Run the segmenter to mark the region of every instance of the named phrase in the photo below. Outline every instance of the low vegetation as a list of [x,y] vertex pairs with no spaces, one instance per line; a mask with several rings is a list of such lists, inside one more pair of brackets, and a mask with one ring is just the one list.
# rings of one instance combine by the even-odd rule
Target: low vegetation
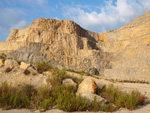
[[125,93],[120,91],[119,89],[114,87],[114,86],[111,85],[109,86],[106,88],[106,87],[98,94],[105,98],[111,103],[113,103],[116,107],[116,109],[118,109],[122,107],[126,107],[126,108],[131,110],[135,109],[138,105],[144,105],[145,103],[146,98],[144,94],[143,96],[140,92],[136,91],[132,91],[132,93],[130,94]]
[[51,68],[51,64],[50,66],[49,63],[44,61],[43,62],[39,62],[36,64],[37,70],[39,73],[43,73],[45,71],[51,70],[52,66]]
[[2,53],[0,56],[0,59],[6,60],[7,57],[6,54]]
[[[99,103],[95,97],[94,101],[90,101],[85,98],[84,98],[79,95],[77,96],[76,94],[78,86],[82,81],[83,80],[78,78],[70,76],[66,73],[66,69],[59,70],[58,68],[53,68],[46,62],[41,62],[43,63],[39,63],[35,66],[37,66],[38,72],[42,73],[44,71],[48,71],[48,70],[52,71],[52,74],[53,78],[49,78],[47,79],[48,85],[43,87],[37,88],[35,89],[32,85],[26,84],[16,87],[17,88],[12,87],[5,82],[0,86],[0,108],[6,109],[15,108],[41,109],[39,110],[41,111],[45,111],[51,108],[56,105],[59,109],[70,112],[73,111],[87,111],[85,110],[92,111],[100,111],[111,112],[116,110],[122,107],[126,107],[128,109],[132,110],[139,105],[144,105],[145,103],[146,97],[138,92],[139,91],[134,91],[130,94],[124,93],[122,92],[117,88],[111,85],[100,90],[97,90],[97,94],[108,100],[109,101],[105,104]],[[62,81],[67,78],[70,78],[75,82],[77,83],[77,87],[72,85],[64,85],[63,86]],[[26,69],[23,73],[27,75],[30,74]],[[81,72],[77,72],[78,74],[83,73]]]
[[93,75],[87,72],[82,71],[78,71],[70,69],[66,69],[66,71],[68,71],[76,73],[81,75],[92,76],[93,76]]

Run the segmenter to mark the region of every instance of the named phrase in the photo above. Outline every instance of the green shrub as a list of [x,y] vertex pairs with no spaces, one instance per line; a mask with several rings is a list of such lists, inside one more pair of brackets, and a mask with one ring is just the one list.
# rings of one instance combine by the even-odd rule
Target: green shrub
[[115,103],[118,108],[123,107],[125,107],[126,102],[128,98],[127,94],[125,93],[120,93],[122,94],[118,95],[115,101]]
[[113,103],[108,103],[110,104],[106,104],[102,105],[100,109],[102,110],[100,111],[108,112],[112,112],[116,109],[115,108],[112,104]]
[[0,59],[6,60],[7,57],[6,54],[2,53],[0,56]]
[[40,102],[41,109],[42,108],[43,108],[45,112],[46,109],[47,111],[50,106],[50,99],[45,99],[44,101]]
[[145,96],[140,94],[138,91],[134,91],[130,94],[129,94],[119,91],[119,89],[114,87],[114,86],[111,85],[109,86],[106,88],[106,86],[100,94],[101,96],[105,98],[110,102],[115,104],[118,109],[122,107],[126,107],[126,108],[131,110],[136,109],[134,108],[138,105],[143,105],[145,102],[146,97]]
[[13,108],[27,108],[30,104],[29,98],[24,94],[25,93],[19,90],[18,89],[16,93],[15,93],[14,97],[13,106],[12,104]]
[[126,108],[131,110],[135,109],[135,108],[137,105],[137,100],[135,95],[134,94],[130,94],[129,96],[128,94],[128,97],[125,103]]
[[72,69],[68,69],[65,71],[68,71],[76,73],[82,75],[86,74],[85,73],[84,71],[77,71]]
[[115,99],[116,99],[118,94],[120,93],[117,87],[116,89],[113,85],[109,85],[107,88],[105,87],[102,92],[102,94],[101,92],[102,97],[106,98],[109,102],[115,103]]
[[90,107],[90,111],[99,111],[101,107],[101,106],[100,102],[98,102],[96,97],[95,97],[93,102],[92,100]]
[[36,91],[34,87],[35,86],[33,86],[29,84],[23,84],[20,88],[20,89],[24,94],[25,95],[26,95],[30,100],[32,96],[35,95]]
[[88,108],[88,104],[87,100],[79,96],[80,97],[77,96],[76,98],[76,96],[73,92],[71,93],[66,90],[63,90],[62,93],[60,93],[57,100],[56,101],[59,109],[70,112],[73,111],[83,111],[87,109]]
[[4,81],[0,87],[0,107],[10,106],[9,105],[9,98],[11,95],[11,91],[12,93],[14,89],[9,86],[11,85],[8,85],[6,81],[5,82]]
[[146,98],[144,94],[143,96],[139,91],[133,91],[132,94],[134,94],[136,98],[138,106],[139,105],[144,105],[145,103]]
[[36,64],[37,70],[39,73],[44,73],[42,72],[47,71],[51,69],[52,68],[49,64],[48,62],[42,61],[44,62],[40,62]]

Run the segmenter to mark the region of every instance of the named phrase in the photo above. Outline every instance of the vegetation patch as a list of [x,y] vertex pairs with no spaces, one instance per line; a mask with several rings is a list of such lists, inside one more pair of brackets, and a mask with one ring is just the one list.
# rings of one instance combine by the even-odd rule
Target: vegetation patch
[[132,110],[134,109],[139,105],[144,105],[146,100],[146,98],[144,94],[143,96],[140,92],[136,91],[132,91],[132,93],[130,94],[125,93],[120,91],[119,89],[114,87],[114,86],[111,85],[109,86],[106,88],[106,87],[101,91],[99,95],[100,95],[105,98],[110,102],[108,103],[113,103],[117,108],[118,109],[122,107],[122,108],[125,107],[128,109]]
[[[58,68],[52,68],[46,63],[41,63],[39,69],[43,71],[48,70],[50,69],[53,73],[52,74],[52,78],[47,79],[48,85],[46,86],[35,89],[32,85],[26,84],[23,85],[15,88],[5,82],[0,86],[0,108],[6,109],[13,108],[23,108],[36,109],[40,109],[40,111],[45,111],[51,108],[56,105],[60,109],[68,112],[75,111],[100,111],[111,112],[116,110],[122,107],[125,107],[131,110],[135,109],[136,106],[145,104],[146,97],[138,92],[139,91],[134,91],[130,94],[127,94],[122,92],[117,88],[111,85],[102,89],[97,91],[97,94],[108,100],[108,103],[104,104],[103,102],[103,104],[97,101],[95,97],[94,101],[90,101],[85,98],[84,98],[79,95],[77,96],[76,94],[78,86],[82,81],[82,79],[70,76],[71,75],[66,74],[66,69],[59,70]],[[72,85],[64,85],[63,86],[62,81],[67,78],[70,78],[75,82],[77,83],[77,87]],[[42,65],[47,65],[47,68],[40,68],[44,66]],[[28,71],[23,73],[28,74]]]
[[44,62],[39,62],[36,64],[37,70],[39,73],[43,73],[45,71],[51,70],[52,68],[52,67],[48,62],[42,61]]
[[82,71],[78,71],[70,69],[66,69],[66,71],[68,71],[82,75],[90,76],[94,76],[93,75],[87,72]]
[[6,54],[2,53],[0,56],[0,59],[6,60],[7,57]]

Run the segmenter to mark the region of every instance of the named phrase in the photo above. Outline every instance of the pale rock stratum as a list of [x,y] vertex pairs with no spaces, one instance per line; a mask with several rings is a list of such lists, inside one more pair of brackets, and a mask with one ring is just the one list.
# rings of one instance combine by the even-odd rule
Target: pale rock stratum
[[86,30],[81,27],[72,21],[68,20],[63,20],[47,19],[43,18],[37,19],[27,28],[23,29],[16,29],[12,30],[9,36],[5,42],[0,42],[0,53],[5,53],[9,57],[24,61],[25,62],[31,62],[48,61],[53,66],[61,68],[64,67],[71,69],[78,70],[82,70],[88,72],[94,70],[98,75],[104,76],[108,79],[112,79],[122,81],[129,81],[150,82],[150,9],[146,14],[137,18],[131,22],[125,25],[119,29],[109,31],[102,33],[97,33]]

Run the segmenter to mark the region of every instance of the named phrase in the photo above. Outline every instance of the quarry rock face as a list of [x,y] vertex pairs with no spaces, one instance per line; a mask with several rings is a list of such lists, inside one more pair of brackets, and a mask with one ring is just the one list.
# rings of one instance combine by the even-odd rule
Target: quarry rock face
[[81,27],[72,21],[66,20],[61,20],[49,19],[41,18],[34,21],[28,28],[22,29],[16,29],[12,30],[9,36],[5,42],[0,42],[0,53],[4,53],[7,54],[7,57],[12,58],[26,62],[31,62],[48,61],[51,65],[59,68],[63,67],[76,70],[81,70],[98,74],[105,77],[109,79],[113,79],[121,81],[141,81],[150,82],[150,47],[150,10],[144,15],[137,18],[131,22],[116,30],[113,30],[102,33],[97,33],[86,30]]

